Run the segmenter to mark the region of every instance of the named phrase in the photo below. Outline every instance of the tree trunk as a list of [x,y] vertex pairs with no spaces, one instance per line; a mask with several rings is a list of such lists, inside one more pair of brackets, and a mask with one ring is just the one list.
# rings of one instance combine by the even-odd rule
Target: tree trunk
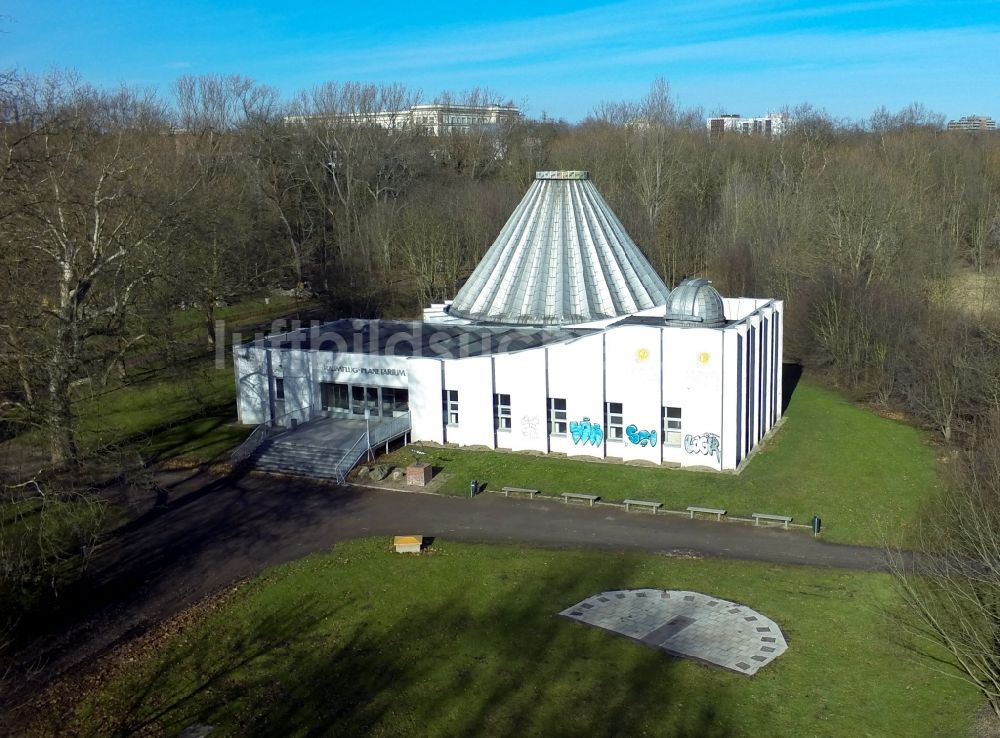
[[57,358],[50,367],[48,392],[49,396],[49,408],[47,421],[51,462],[56,466],[74,463],[78,457],[78,449],[75,438],[71,397],[70,376],[65,364]]

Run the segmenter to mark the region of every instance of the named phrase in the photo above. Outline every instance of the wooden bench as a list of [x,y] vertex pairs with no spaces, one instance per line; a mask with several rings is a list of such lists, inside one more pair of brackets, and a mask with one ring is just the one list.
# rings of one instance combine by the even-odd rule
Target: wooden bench
[[536,489],[521,488],[506,486],[502,487],[501,491],[505,496],[509,497],[510,493],[527,494],[531,499],[540,492]]
[[626,499],[624,502],[626,512],[629,512],[630,506],[637,506],[651,509],[654,515],[657,513],[658,509],[662,507],[662,503],[649,501]]
[[395,536],[393,541],[395,549],[397,553],[420,553],[423,543],[423,535],[402,535],[400,536]]
[[569,503],[571,499],[575,500],[588,501],[590,506],[593,506],[594,502],[601,498],[597,495],[593,495],[578,493],[566,492],[561,494],[565,503]]
[[785,516],[760,513],[752,513],[751,517],[755,519],[755,525],[759,525],[761,520],[783,523],[783,527],[787,529],[788,527],[788,523],[792,521],[793,518],[789,516]]
[[721,516],[726,515],[728,510],[694,506],[689,506],[685,509],[690,513],[690,518],[693,519],[695,513],[711,514],[716,515],[718,521],[721,521]]

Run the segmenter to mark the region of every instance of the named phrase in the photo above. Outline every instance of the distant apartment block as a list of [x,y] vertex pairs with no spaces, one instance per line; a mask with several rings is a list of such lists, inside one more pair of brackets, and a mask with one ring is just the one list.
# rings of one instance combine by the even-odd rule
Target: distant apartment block
[[777,113],[769,112],[765,116],[755,117],[743,117],[737,114],[726,114],[707,118],[707,127],[713,138],[730,132],[745,135],[781,136],[786,133],[791,120],[786,113]]
[[948,121],[947,126],[947,130],[980,131],[991,131],[996,130],[996,123],[992,117],[986,116],[971,115],[960,118],[957,120]]
[[288,116],[286,122],[302,122],[332,118],[393,129],[420,128],[427,134],[437,136],[453,133],[467,133],[472,130],[499,127],[504,123],[520,120],[521,113],[518,107],[507,105],[464,105],[433,103],[410,106],[407,110],[349,114],[338,116],[315,115],[311,116]]

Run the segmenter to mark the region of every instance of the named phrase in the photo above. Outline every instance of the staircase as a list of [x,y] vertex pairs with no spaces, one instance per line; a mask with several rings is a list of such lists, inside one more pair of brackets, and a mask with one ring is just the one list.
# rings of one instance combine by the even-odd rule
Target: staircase
[[[335,479],[339,482],[343,479],[360,457],[353,459],[348,467],[343,470],[350,449],[313,446],[303,444],[286,436],[279,436],[262,444],[249,459],[255,468],[321,479]],[[367,451],[362,441],[357,447],[362,455]]]
[[349,472],[369,451],[369,443],[375,448],[407,435],[410,429],[410,417],[408,412],[405,416],[373,420],[370,424],[358,419],[317,418],[289,429],[260,426],[232,456],[234,465],[246,464],[260,469],[320,479],[329,479],[344,483]]

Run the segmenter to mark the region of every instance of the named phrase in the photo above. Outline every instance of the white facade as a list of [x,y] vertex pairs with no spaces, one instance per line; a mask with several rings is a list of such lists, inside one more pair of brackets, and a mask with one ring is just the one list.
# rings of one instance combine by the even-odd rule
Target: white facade
[[[318,415],[362,415],[366,407],[376,415],[411,413],[411,440],[416,441],[638,461],[717,470],[736,470],[781,416],[782,302],[773,300],[727,299],[723,301],[728,322],[720,327],[675,326],[652,318],[629,319],[572,337],[521,350],[496,350],[465,356],[452,345],[445,351],[428,350],[410,356],[316,348],[269,348],[262,342],[236,349],[240,420],[245,423],[258,423],[283,414],[303,422]],[[397,330],[432,332],[441,328],[426,324],[393,324]],[[392,336],[383,336],[382,347],[392,343]]]
[[992,131],[996,130],[996,124],[994,118],[987,116],[972,115],[962,117],[957,120],[948,121],[947,126],[947,130],[984,131]]
[[736,114],[727,114],[707,118],[707,127],[711,134],[720,134],[726,132],[731,132],[746,135],[783,136],[787,131],[790,123],[789,115],[783,113],[768,112],[765,116],[749,117],[743,117]]
[[[465,133],[485,127],[496,127],[504,123],[520,120],[521,113],[518,107],[507,105],[465,105],[434,103],[414,105],[404,110],[349,114],[334,118],[360,124],[367,124],[389,129],[418,128],[430,135],[438,136],[450,133]],[[291,123],[303,123],[312,120],[329,119],[329,116],[289,116],[284,120]]]

